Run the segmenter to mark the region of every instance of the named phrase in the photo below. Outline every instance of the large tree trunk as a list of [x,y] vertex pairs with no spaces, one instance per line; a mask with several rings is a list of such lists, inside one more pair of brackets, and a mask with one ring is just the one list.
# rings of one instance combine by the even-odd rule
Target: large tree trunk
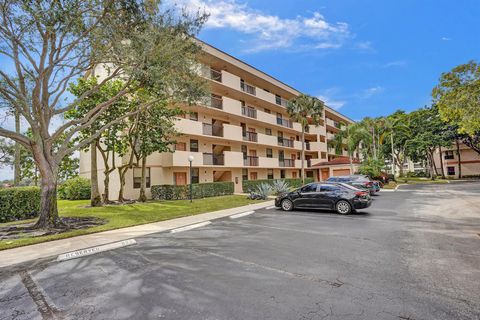
[[441,174],[443,179],[445,179],[445,176],[444,167],[442,153],[442,148],[443,147],[439,146],[440,163],[441,169]]
[[141,182],[140,195],[138,200],[141,202],[146,202],[147,199],[146,194],[146,157],[144,157],[142,158],[141,169]]
[[394,147],[393,130],[393,128],[390,136],[391,140],[391,147],[392,165],[392,174],[395,180],[395,170],[396,170],[395,166],[395,162]]
[[98,207],[102,206],[101,197],[99,191],[98,182],[97,159],[97,141],[93,141],[90,146],[91,160],[91,174],[90,178],[91,182],[91,206],[94,207]]
[[33,146],[33,155],[39,169],[41,178],[41,195],[39,219],[33,228],[50,229],[64,226],[59,217],[57,206],[57,182],[58,166],[52,158],[52,157],[45,156],[49,154],[48,150],[44,150],[37,146]]
[[304,131],[305,133],[305,127],[302,126],[302,132],[301,136],[302,138],[302,142],[301,161],[301,171],[302,185],[305,184],[305,170],[304,166],[305,156],[305,136]]
[[[17,186],[20,184],[20,172],[21,168],[20,163],[20,143],[16,142],[15,141],[14,160],[14,185]],[[15,131],[16,133],[20,133],[20,118],[19,113],[16,109],[15,114]]]
[[104,183],[103,200],[103,204],[107,204],[111,203],[109,193],[109,189],[110,175],[115,169],[114,160],[115,154],[112,152],[111,157],[112,155],[112,165],[110,168],[109,161],[109,152],[111,152],[112,151],[106,151],[98,147],[104,163]]
[[456,143],[458,162],[458,169],[459,179],[463,178],[462,177],[462,165],[461,158],[460,145],[458,139],[456,139]]

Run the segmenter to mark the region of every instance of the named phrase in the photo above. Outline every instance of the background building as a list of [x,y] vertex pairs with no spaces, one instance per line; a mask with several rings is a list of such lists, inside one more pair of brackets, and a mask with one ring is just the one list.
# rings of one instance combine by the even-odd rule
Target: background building
[[[147,194],[151,185],[172,184],[180,185],[189,183],[190,179],[188,156],[194,156],[192,180],[196,183],[224,181],[234,181],[236,192],[242,192],[242,180],[300,178],[301,159],[301,125],[290,120],[286,110],[287,101],[297,96],[300,92],[278,80],[239,60],[207,44],[202,44],[204,53],[201,59],[201,74],[209,80],[211,94],[202,105],[185,107],[187,114],[176,122],[177,130],[183,134],[178,138],[174,153],[156,153],[147,158]],[[315,164],[330,161],[339,156],[347,156],[345,149],[341,154],[336,154],[334,149],[327,147],[327,143],[341,128],[341,123],[349,124],[353,121],[327,106],[324,111],[324,117],[320,126],[309,125],[305,136],[306,148],[305,175],[318,181],[338,172],[334,171],[321,171]],[[141,169],[133,169],[127,173],[125,189],[125,198],[137,198],[139,194]],[[90,155],[82,151],[80,159],[80,174],[86,177],[90,175]],[[118,194],[118,175],[115,170],[111,177],[110,188],[111,199],[115,199]],[[98,165],[100,181],[103,175],[103,166],[99,159]]]
[[439,148],[434,154],[434,159],[437,170],[437,174],[441,174],[442,164],[445,175],[450,177],[459,178],[459,167],[461,164],[461,173],[463,177],[474,176],[480,176],[480,155],[469,147],[459,142],[460,154],[460,163],[456,145],[452,145],[450,148],[442,148],[441,153]]

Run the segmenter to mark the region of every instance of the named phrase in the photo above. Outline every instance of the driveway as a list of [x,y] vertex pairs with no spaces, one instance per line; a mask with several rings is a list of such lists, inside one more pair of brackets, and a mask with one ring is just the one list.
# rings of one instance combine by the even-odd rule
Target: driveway
[[453,183],[446,185],[420,185],[403,187],[396,192],[381,192],[375,199],[371,208],[349,216],[340,216],[331,212],[297,211],[287,213],[274,209],[257,210],[254,214],[237,219],[221,219],[201,228],[177,233],[160,233],[136,239],[136,245],[59,263],[51,260],[0,270],[0,319],[242,319],[480,319],[480,183]]

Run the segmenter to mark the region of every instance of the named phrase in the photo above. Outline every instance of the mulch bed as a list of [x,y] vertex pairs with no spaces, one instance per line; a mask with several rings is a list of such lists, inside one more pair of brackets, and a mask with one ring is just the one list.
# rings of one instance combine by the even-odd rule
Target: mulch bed
[[58,234],[74,230],[84,229],[105,224],[108,221],[94,217],[62,217],[61,219],[65,227],[60,228],[56,229],[33,229],[35,222],[29,223],[16,224],[3,227],[0,227],[0,240],[10,240],[22,238],[27,237],[35,237],[51,235]]

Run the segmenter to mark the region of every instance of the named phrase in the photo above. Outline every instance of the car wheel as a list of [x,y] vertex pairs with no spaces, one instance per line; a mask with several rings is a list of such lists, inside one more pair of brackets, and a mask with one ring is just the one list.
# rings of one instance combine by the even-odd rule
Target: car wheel
[[339,200],[336,205],[336,209],[337,213],[344,215],[351,213],[352,209],[352,208],[349,202],[344,200]]
[[290,211],[293,210],[293,203],[292,201],[288,199],[284,199],[283,201],[282,199],[281,206],[282,210],[286,211]]

